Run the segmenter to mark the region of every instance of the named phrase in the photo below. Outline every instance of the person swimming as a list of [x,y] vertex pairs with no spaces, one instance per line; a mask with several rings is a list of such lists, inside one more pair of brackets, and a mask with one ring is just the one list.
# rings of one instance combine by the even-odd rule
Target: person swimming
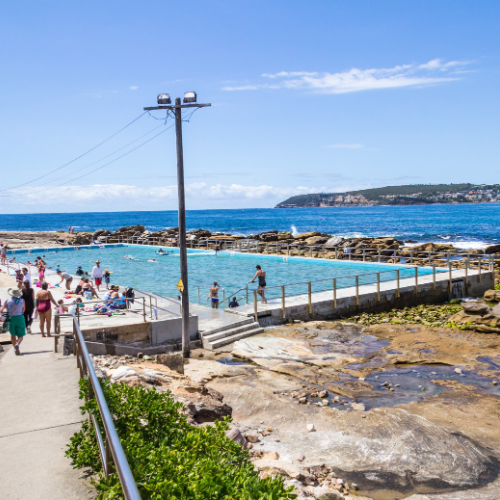
[[147,261],[153,263],[158,263],[158,261],[157,261],[153,258]]

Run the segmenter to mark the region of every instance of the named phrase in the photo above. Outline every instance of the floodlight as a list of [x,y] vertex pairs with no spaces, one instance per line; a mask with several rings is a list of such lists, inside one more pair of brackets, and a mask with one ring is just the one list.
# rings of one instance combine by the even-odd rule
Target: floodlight
[[186,103],[196,103],[197,99],[197,97],[196,92],[192,91],[188,91],[190,92],[185,92],[183,102]]
[[159,105],[166,104],[171,104],[171,99],[169,94],[158,94],[157,101]]

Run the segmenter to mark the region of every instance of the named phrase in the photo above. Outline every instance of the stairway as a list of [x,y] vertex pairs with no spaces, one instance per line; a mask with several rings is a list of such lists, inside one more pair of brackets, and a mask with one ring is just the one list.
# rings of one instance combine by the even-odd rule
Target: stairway
[[261,333],[265,330],[252,318],[249,318],[235,324],[224,326],[208,331],[200,332],[203,348],[210,350],[229,344],[241,339],[257,334]]

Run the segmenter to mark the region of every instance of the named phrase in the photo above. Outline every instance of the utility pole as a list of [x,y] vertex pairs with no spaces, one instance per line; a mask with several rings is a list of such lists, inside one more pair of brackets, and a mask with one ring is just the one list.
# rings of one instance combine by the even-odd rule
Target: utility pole
[[[189,304],[187,253],[186,230],[184,172],[182,136],[182,108],[191,108],[211,106],[211,104],[186,104],[182,105],[179,97],[175,99],[175,105],[171,106],[170,95],[161,93],[158,97],[158,104],[170,104],[166,106],[147,107],[143,109],[148,111],[153,110],[165,109],[173,111],[175,116],[176,136],[177,174],[178,198],[178,212],[179,236],[178,240],[180,256],[180,270],[182,286],[181,296],[182,298],[182,350],[184,358],[188,358],[190,354]],[[192,92],[187,92],[184,96],[184,103],[196,103],[196,93]]]

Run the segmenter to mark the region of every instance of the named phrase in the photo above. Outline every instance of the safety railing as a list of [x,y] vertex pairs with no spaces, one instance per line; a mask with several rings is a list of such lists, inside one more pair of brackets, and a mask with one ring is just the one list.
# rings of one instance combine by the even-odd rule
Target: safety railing
[[87,349],[83,335],[77,318],[75,314],[61,314],[62,317],[70,317],[72,321],[73,332],[69,334],[57,334],[55,339],[57,351],[57,339],[62,336],[71,337],[73,341],[73,353],[76,357],[81,379],[87,380],[89,387],[89,398],[95,397],[104,432],[104,436],[96,414],[90,413],[89,418],[94,427],[103,468],[106,479],[114,472],[117,474],[126,500],[142,500],[115,427],[110,411]]

